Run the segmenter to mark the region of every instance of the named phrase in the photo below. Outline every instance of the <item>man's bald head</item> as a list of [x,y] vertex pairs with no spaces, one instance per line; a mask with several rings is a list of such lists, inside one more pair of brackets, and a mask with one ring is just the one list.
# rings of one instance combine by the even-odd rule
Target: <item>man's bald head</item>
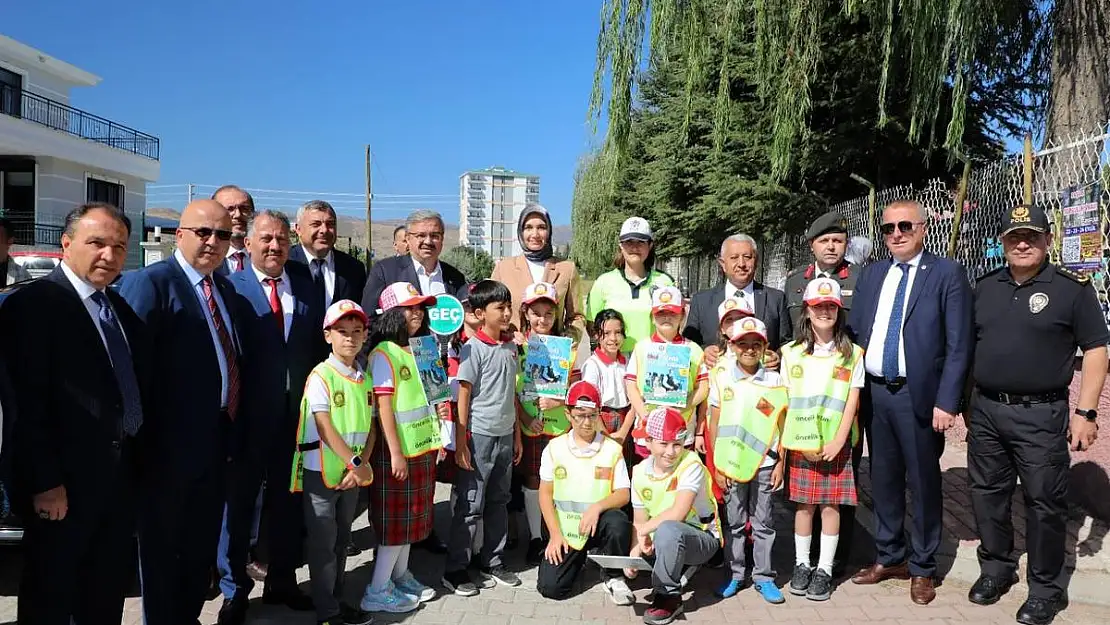
[[188,263],[201,274],[209,275],[224,261],[230,245],[232,221],[227,208],[216,200],[202,199],[193,201],[186,206],[181,216],[176,236],[177,246]]

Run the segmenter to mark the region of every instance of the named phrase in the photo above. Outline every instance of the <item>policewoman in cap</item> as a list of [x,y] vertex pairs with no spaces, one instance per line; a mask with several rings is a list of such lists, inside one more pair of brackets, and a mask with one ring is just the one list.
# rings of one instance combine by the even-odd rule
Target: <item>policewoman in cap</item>
[[793,270],[786,279],[785,288],[789,313],[796,332],[799,317],[803,304],[803,296],[806,285],[812,280],[821,277],[826,277],[834,280],[840,284],[844,310],[851,310],[852,296],[860,267],[847,261],[845,257],[848,245],[847,220],[837,212],[828,212],[815,219],[806,233],[814,258],[813,262]]
[[630,353],[638,340],[651,337],[654,330],[652,318],[652,291],[663,286],[676,286],[673,278],[667,274],[654,268],[656,259],[652,230],[647,220],[639,217],[630,217],[623,222],[619,235],[619,250],[614,260],[614,269],[599,276],[593,285],[588,296],[586,318],[593,321],[601,310],[614,309],[622,314],[625,325],[625,339],[620,352]]
[[[983,605],[994,604],[1018,579],[1010,505],[1016,481],[1020,479],[1027,506],[1028,598],[1017,613],[1017,621],[1030,625],[1047,625],[1066,604],[1065,564],[1069,451],[1088,450],[1098,437],[1095,409],[1107,374],[1107,342],[1110,336],[1089,278],[1048,262],[1048,252],[1053,242],[1047,217],[1040,207],[1019,204],[1003,216],[1001,233],[1006,265],[978,279],[974,294],[974,387],[968,424],[968,462],[972,502],[982,542],[977,552],[982,574],[969,592],[969,601]],[[1081,387],[1074,412],[1069,406],[1069,390],[1077,349],[1082,351]]]

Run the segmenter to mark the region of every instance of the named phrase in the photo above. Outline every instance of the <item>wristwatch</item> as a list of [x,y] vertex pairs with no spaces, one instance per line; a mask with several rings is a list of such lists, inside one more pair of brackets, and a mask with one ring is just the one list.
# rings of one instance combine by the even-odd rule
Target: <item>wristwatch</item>
[[1096,422],[1097,416],[1097,412],[1095,409],[1085,410],[1077,408],[1074,413],[1075,415],[1084,417],[1087,421],[1092,423]]
[[361,456],[359,454],[355,454],[349,461],[348,466],[352,469],[356,469],[360,467],[363,463]]

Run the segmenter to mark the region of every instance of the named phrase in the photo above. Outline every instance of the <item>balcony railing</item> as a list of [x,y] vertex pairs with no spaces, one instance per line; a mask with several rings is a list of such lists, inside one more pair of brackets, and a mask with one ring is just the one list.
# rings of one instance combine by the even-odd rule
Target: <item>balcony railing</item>
[[11,222],[13,232],[9,233],[15,239],[14,243],[19,245],[34,246],[61,247],[61,237],[63,230],[62,226],[34,223],[33,218],[9,212],[5,215]]
[[154,160],[159,160],[160,142],[158,138],[106,119],[7,84],[0,84],[0,113],[14,117],[21,118],[64,133]]

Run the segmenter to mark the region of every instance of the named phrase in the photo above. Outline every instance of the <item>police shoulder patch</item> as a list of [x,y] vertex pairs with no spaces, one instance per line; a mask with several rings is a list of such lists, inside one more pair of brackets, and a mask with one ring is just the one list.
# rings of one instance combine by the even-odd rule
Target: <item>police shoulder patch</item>
[[1061,265],[1054,265],[1056,271],[1060,275],[1080,284],[1085,285],[1090,282],[1089,276],[1079,273]]

